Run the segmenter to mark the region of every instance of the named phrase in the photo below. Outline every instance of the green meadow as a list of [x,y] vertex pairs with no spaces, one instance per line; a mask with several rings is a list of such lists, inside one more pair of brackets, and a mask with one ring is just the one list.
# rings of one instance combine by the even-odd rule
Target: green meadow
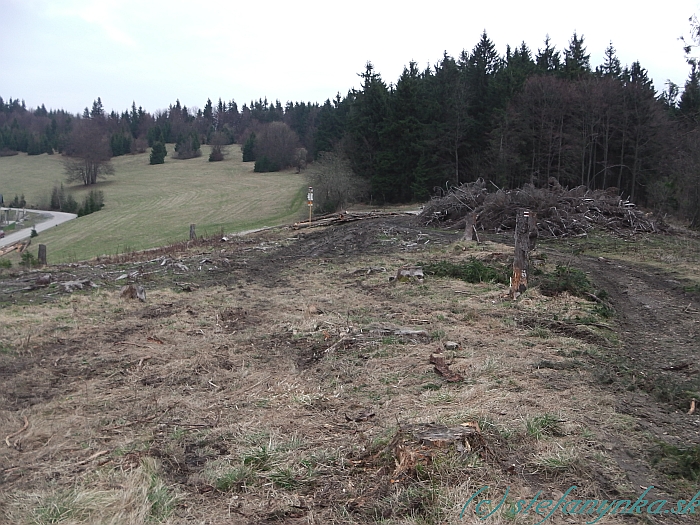
[[[63,224],[41,234],[35,241],[47,245],[49,263],[69,262],[87,259],[104,254],[111,255],[160,246],[187,239],[190,224],[195,224],[198,237],[223,231],[231,233],[298,220],[306,210],[304,203],[306,187],[304,176],[291,171],[261,174],[253,172],[253,163],[242,163],[239,145],[231,145],[225,161],[208,163],[209,146],[202,146],[202,157],[186,160],[176,160],[171,157],[174,146],[169,144],[165,164],[150,166],[148,153],[112,158],[115,173],[91,187],[63,184],[79,203],[91,189],[103,190],[105,206],[100,211]],[[22,153],[9,157],[0,157],[0,192],[8,203],[15,195],[24,194],[28,207],[47,209],[52,188],[65,179],[61,155],[28,156]]]

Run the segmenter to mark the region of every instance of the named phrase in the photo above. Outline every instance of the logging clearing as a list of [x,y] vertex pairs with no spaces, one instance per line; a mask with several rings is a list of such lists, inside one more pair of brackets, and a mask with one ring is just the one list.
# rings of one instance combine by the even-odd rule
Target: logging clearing
[[[0,268],[0,521],[24,525],[71,520],[75,523],[350,523],[461,524],[460,512],[476,486],[508,487],[514,498],[531,498],[540,490],[550,495],[576,485],[579,499],[636,499],[640,485],[654,485],[656,498],[687,499],[698,442],[700,385],[697,372],[698,340],[700,239],[689,232],[681,236],[639,234],[627,239],[591,231],[587,237],[537,238],[537,265],[530,265],[528,289],[515,301],[508,297],[508,269],[514,255],[514,232],[496,234],[479,230],[480,244],[462,241],[462,232],[424,226],[422,217],[374,212],[303,228],[274,228],[247,235],[203,236],[161,248],[72,264],[43,266],[40,271]],[[493,525],[512,524],[511,516],[499,511],[491,518]],[[682,516],[667,516],[664,523],[682,525]]]

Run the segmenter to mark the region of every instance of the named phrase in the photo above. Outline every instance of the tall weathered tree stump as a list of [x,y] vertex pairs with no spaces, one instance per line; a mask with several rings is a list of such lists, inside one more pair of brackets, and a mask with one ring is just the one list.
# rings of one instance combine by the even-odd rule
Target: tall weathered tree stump
[[38,258],[39,264],[43,266],[47,264],[46,247],[47,246],[43,244],[39,244],[38,249]]
[[479,242],[479,239],[476,228],[476,222],[479,215],[475,212],[469,212],[466,216],[466,220],[465,229],[462,241],[475,241]]
[[516,217],[515,240],[515,253],[513,267],[513,276],[511,280],[510,296],[515,299],[526,290],[528,285],[529,259],[529,252],[535,247],[537,236],[536,214],[527,209],[518,209]]
[[190,224],[190,231],[189,236],[190,240],[194,240],[196,239],[195,226],[197,225],[193,224]]

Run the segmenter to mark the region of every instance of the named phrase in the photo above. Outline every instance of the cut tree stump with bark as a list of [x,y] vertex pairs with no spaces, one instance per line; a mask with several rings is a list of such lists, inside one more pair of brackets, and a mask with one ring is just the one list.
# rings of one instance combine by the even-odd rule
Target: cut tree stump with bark
[[518,209],[516,217],[515,240],[515,252],[513,266],[513,275],[511,279],[510,295],[514,300],[527,289],[528,283],[529,261],[529,253],[535,246],[538,233],[535,213],[530,210],[524,209]]
[[476,228],[476,224],[478,217],[478,212],[469,212],[465,217],[465,229],[463,237],[463,241],[467,242],[472,241],[480,242]]
[[422,267],[414,266],[404,267],[398,269],[395,277],[391,277],[389,281],[397,281],[401,282],[416,281],[422,282],[424,279],[424,275]]
[[434,368],[437,373],[445,378],[446,381],[451,382],[460,382],[464,380],[464,377],[460,374],[450,369],[445,359],[445,355],[441,352],[431,353],[430,359],[430,363],[434,364]]
[[137,299],[142,302],[146,302],[146,295],[145,290],[142,285],[134,284],[130,284],[121,288],[120,296],[125,299]]

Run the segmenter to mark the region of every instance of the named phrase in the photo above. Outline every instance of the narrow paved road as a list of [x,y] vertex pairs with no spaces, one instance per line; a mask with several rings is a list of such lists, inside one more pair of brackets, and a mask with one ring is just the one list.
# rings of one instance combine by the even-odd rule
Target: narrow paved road
[[[37,213],[50,218],[36,225],[37,232],[41,232],[64,222],[77,218],[76,214],[53,211],[34,210],[30,210],[30,213]],[[31,228],[25,228],[13,233],[7,233],[5,237],[0,240],[0,247],[8,245],[26,238],[30,237],[31,233]]]

